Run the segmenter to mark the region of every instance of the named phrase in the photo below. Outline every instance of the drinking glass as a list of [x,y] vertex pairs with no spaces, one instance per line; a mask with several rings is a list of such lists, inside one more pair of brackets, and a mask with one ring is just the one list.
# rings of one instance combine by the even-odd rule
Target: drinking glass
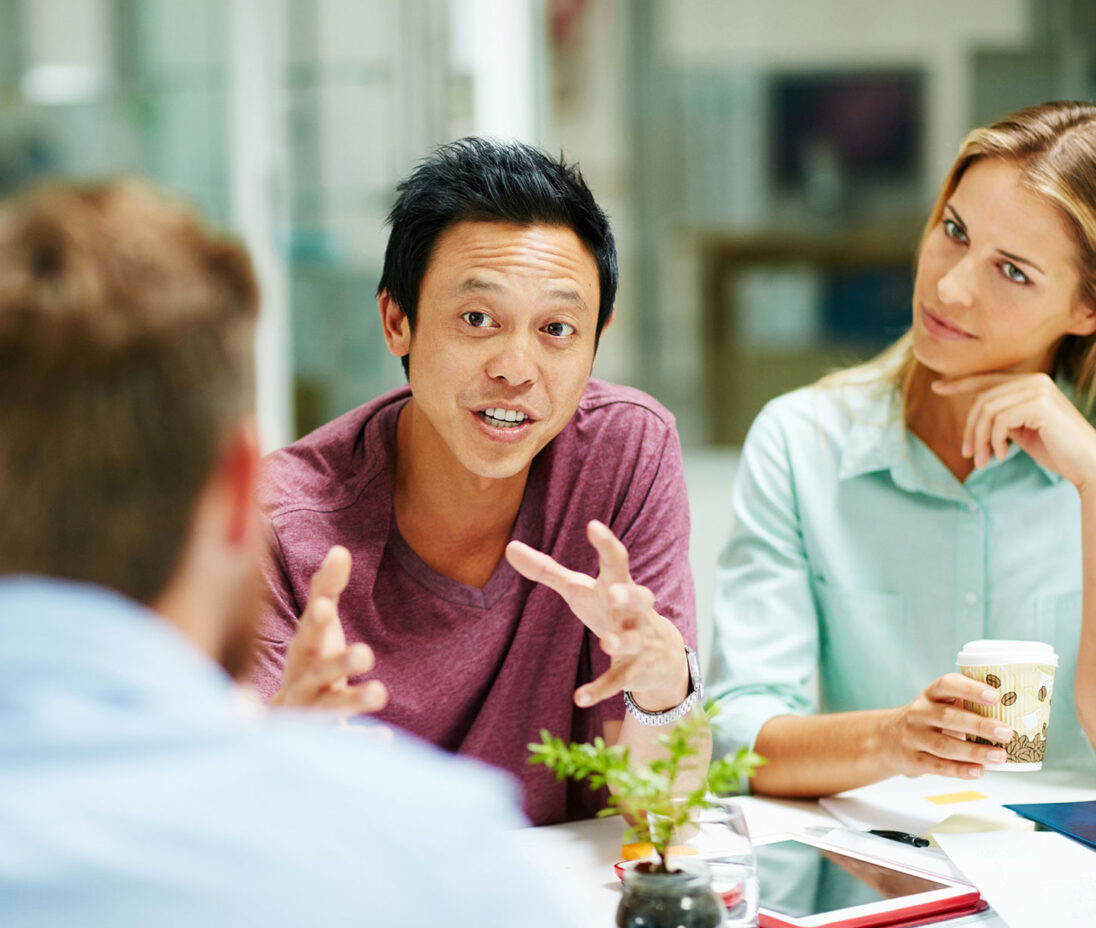
[[758,923],[759,884],[756,858],[743,812],[740,806],[731,799],[712,796],[694,818],[695,833],[687,841],[709,865],[712,881],[712,889],[722,900],[726,908],[724,928],[755,928]]

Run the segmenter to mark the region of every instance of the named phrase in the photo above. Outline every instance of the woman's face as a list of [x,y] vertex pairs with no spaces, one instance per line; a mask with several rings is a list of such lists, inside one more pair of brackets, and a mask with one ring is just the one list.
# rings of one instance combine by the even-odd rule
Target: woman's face
[[913,346],[916,357],[926,367],[948,378],[994,371],[1052,371],[1055,350],[1065,334],[1089,334],[1096,329],[1096,313],[1078,298],[1077,248],[1059,211],[1021,185],[1021,170],[1013,161],[980,160],[968,169],[924,243],[917,270],[913,304]]

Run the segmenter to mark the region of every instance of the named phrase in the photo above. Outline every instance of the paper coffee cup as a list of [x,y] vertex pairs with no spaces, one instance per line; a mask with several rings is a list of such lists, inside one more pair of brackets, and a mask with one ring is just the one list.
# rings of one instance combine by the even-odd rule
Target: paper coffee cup
[[1014,730],[1013,739],[1006,745],[967,735],[967,739],[1004,748],[1008,758],[1003,765],[992,765],[993,769],[1012,771],[1032,771],[1041,769],[1045,753],[1055,672],[1059,659],[1051,645],[1035,641],[979,640],[966,643],[956,659],[962,674],[999,691],[1001,699],[995,706],[987,706],[965,702],[966,709],[1000,721]]

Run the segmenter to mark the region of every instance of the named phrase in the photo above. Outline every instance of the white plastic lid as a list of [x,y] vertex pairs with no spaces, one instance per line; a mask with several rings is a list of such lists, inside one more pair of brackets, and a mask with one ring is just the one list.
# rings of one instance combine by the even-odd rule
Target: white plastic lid
[[973,666],[1020,663],[1036,663],[1058,667],[1058,657],[1050,644],[1034,641],[1002,640],[978,640],[965,643],[956,660],[959,666]]

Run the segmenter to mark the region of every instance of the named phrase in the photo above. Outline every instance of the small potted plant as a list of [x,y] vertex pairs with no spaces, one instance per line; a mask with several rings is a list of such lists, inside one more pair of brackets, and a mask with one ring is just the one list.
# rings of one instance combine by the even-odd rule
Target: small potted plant
[[591,789],[609,786],[608,807],[598,815],[622,814],[630,823],[624,841],[650,846],[650,856],[624,871],[625,893],[617,913],[617,926],[646,925],[651,927],[684,925],[693,928],[713,928],[722,922],[722,903],[711,890],[706,868],[686,863],[669,853],[676,838],[707,805],[709,795],[737,791],[763,759],[746,748],[711,761],[706,774],[691,790],[681,790],[679,776],[696,769],[697,743],[707,724],[701,719],[685,719],[657,738],[666,755],[646,765],[632,764],[627,747],[607,745],[600,736],[591,743],[566,744],[543,729],[540,743],[529,743],[530,763],[541,763],[555,771],[558,779],[586,780]]

